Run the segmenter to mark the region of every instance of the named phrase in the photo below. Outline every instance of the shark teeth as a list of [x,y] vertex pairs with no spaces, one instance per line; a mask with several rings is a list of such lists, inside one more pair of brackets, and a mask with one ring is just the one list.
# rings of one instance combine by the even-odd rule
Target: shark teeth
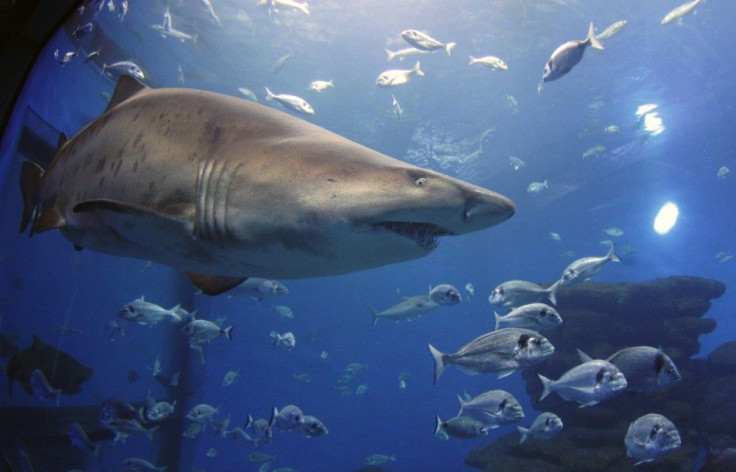
[[412,239],[421,247],[426,250],[432,250],[436,248],[438,244],[438,239],[440,236],[451,235],[451,231],[435,225],[427,223],[404,222],[396,221],[384,222],[375,224],[374,227],[379,227]]

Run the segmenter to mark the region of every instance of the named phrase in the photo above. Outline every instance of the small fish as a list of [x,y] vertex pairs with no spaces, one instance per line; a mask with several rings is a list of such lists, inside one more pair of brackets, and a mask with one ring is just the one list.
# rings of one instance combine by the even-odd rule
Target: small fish
[[521,159],[517,157],[511,156],[509,156],[509,161],[510,165],[515,169],[513,170],[518,170],[526,166],[525,162]]
[[345,370],[349,372],[355,373],[363,371],[368,368],[366,364],[364,364],[356,362],[354,362],[347,365]]
[[482,335],[464,345],[453,354],[444,354],[429,343],[428,347],[435,363],[434,376],[435,385],[447,366],[454,365],[469,373],[479,373],[498,372],[500,378],[510,375],[518,369],[537,364],[543,361],[554,353],[554,346],[543,336],[535,331],[519,328],[507,328]]
[[226,387],[232,385],[237,377],[240,375],[238,370],[229,370],[225,375],[222,382],[222,386]]
[[611,244],[609,251],[606,256],[600,257],[587,257],[579,259],[570,264],[563,272],[562,276],[559,282],[565,285],[571,285],[582,282],[589,279],[602,270],[604,264],[610,261],[615,262],[622,262],[615,252],[615,245]]
[[284,66],[293,56],[294,55],[290,52],[286,54],[277,59],[277,60],[273,65],[271,71],[272,75],[274,75],[280,71]]
[[726,178],[730,172],[729,168],[725,166],[722,166],[717,172],[716,177],[717,175],[717,179],[721,180]]
[[534,420],[529,428],[518,426],[517,430],[520,434],[519,444],[523,444],[529,436],[530,437],[540,440],[547,440],[551,438],[561,431],[563,427],[563,422],[556,414],[549,412],[543,412]]
[[301,3],[294,0],[259,0],[256,6],[267,6],[273,8],[281,6],[286,7],[297,9],[301,11],[306,15],[310,15],[309,6],[307,2]]
[[524,328],[538,330],[553,328],[561,325],[563,321],[559,314],[554,308],[542,303],[531,303],[516,308],[503,317],[494,311],[495,325],[495,330],[502,328],[509,327]]
[[202,0],[209,14],[211,19],[217,23],[218,25],[222,25],[222,23],[219,17],[214,10],[214,8],[211,2],[211,0]]
[[153,472],[166,472],[167,466],[158,467],[150,462],[140,458],[134,457],[124,459],[121,463],[125,470],[140,472],[144,472],[148,471]]
[[165,401],[156,402],[149,389],[146,399],[146,405],[139,410],[140,417],[147,422],[160,422],[172,415],[175,411],[176,401],[169,403]]
[[216,408],[209,404],[201,403],[191,408],[186,415],[187,418],[193,421],[201,423],[208,423],[215,418],[219,411],[219,407]]
[[361,384],[356,387],[355,394],[357,396],[362,395],[366,393],[368,389],[368,386],[365,384]]
[[559,281],[546,289],[534,283],[520,280],[511,280],[498,285],[494,289],[489,297],[490,304],[503,306],[507,308],[515,308],[529,303],[540,302],[547,299],[556,305],[556,290],[560,284]]
[[404,111],[402,107],[399,102],[393,94],[392,95],[392,109],[397,119],[400,119]]
[[614,237],[619,237],[623,235],[625,232],[621,229],[617,227],[609,227],[602,230],[602,231],[609,236]]
[[283,347],[288,350],[295,348],[296,340],[294,334],[291,332],[287,332],[283,334],[280,334],[275,331],[271,331],[270,336],[274,339],[273,346],[278,346]]
[[447,284],[443,284],[430,290],[429,294],[415,296],[406,298],[397,304],[381,312],[370,307],[373,322],[371,326],[375,327],[380,318],[391,319],[396,321],[409,320],[414,319],[431,311],[442,305],[451,305],[461,302],[460,295],[456,288]]
[[60,58],[59,50],[57,48],[54,53],[54,57],[58,62],[61,66],[68,64],[71,60],[77,56],[79,51],[71,51],[67,52]]
[[213,447],[212,447],[205,453],[206,457],[211,458],[213,458],[217,456],[218,454],[217,450]]
[[609,125],[604,128],[604,133],[609,134],[616,134],[620,132],[620,127],[616,125]]
[[297,112],[312,115],[315,113],[311,105],[303,99],[297,96],[285,94],[279,94],[277,95],[273,93],[266,87],[266,101],[274,100],[278,102],[283,106]]
[[[665,389],[681,380],[681,376],[676,366],[669,356],[659,349],[647,346],[635,346],[622,349],[613,354],[606,360],[617,367],[623,374],[627,381],[627,391],[638,392],[652,392]],[[592,359],[578,349],[579,357],[583,363]]]
[[660,21],[663,26],[672,22],[681,20],[684,16],[692,12],[703,0],[694,0],[684,4],[676,8],[671,11]]
[[610,398],[624,390],[627,386],[627,382],[622,372],[614,365],[604,360],[592,360],[572,368],[566,372],[557,380],[551,380],[538,373],[538,376],[544,386],[539,402],[554,391],[565,400],[576,401],[583,407],[593,406],[603,400]]
[[396,460],[395,455],[375,454],[366,457],[365,462],[368,465],[373,465],[373,466],[387,463],[388,462],[395,462]]
[[452,418],[446,421],[442,421],[438,414],[436,417],[436,422],[434,435],[439,438],[443,433],[448,436],[463,439],[473,439],[483,437],[488,434],[488,430],[482,422],[466,416],[461,416]]
[[290,430],[298,428],[304,423],[304,415],[301,409],[294,405],[287,405],[280,409],[281,410],[276,409],[275,419],[275,423],[278,428],[282,430]]
[[298,381],[302,383],[310,383],[311,381],[311,376],[307,373],[302,373],[300,374],[293,374],[293,377]]
[[444,49],[450,57],[452,52],[456,45],[455,42],[443,43],[418,30],[406,30],[401,33],[401,37],[417,49],[431,52],[438,49]]
[[244,87],[237,88],[240,93],[249,99],[255,102],[258,102],[258,99],[256,95],[253,91],[249,89]]
[[75,40],[80,40],[89,34],[93,30],[94,26],[92,23],[88,23],[79,26],[71,33]]
[[179,305],[167,310],[156,304],[145,301],[143,296],[127,304],[119,310],[118,316],[123,320],[136,322],[145,325],[152,325],[164,320],[168,320],[177,323],[181,323],[181,318],[178,312]]
[[511,394],[503,390],[492,390],[483,393],[469,400],[466,400],[459,396],[460,409],[457,415],[459,417],[465,415],[482,422],[486,428],[491,429],[518,421],[522,420],[524,416],[523,408],[516,398]]
[[639,418],[631,423],[624,439],[628,457],[640,459],[634,466],[650,462],[663,455],[681,446],[681,439],[678,431],[674,424],[667,418],[659,414],[650,413]]
[[604,154],[607,150],[608,149],[604,146],[600,145],[596,145],[588,149],[582,154],[582,158],[585,159],[598,157],[599,155]]
[[554,232],[549,232],[550,238],[556,241],[561,241],[561,237],[558,233]]
[[328,434],[328,430],[322,421],[315,417],[310,415],[303,415],[303,422],[298,429],[301,433],[308,437],[316,437]]
[[203,431],[204,425],[203,423],[191,422],[184,429],[182,436],[189,438],[195,438]]
[[392,51],[385,49],[387,56],[388,61],[392,61],[393,59],[398,58],[402,61],[404,57],[407,57],[412,55],[423,54],[427,54],[431,51],[422,50],[412,47],[406,48],[396,51]]
[[382,87],[394,87],[408,83],[411,75],[415,74],[419,76],[425,76],[424,72],[420,68],[420,63],[418,60],[412,69],[403,70],[399,69],[393,70],[388,70],[381,73],[376,80],[376,85]]
[[545,82],[556,80],[567,74],[576,65],[581,61],[585,49],[590,46],[596,49],[603,49],[602,44],[596,39],[593,22],[591,21],[587,38],[581,41],[569,41],[558,47],[552,54],[544,68],[542,81]]
[[140,80],[145,79],[145,75],[142,69],[138,65],[131,61],[120,61],[109,64],[104,63],[101,72],[101,76],[108,70],[113,70],[117,71],[121,74],[131,75],[136,78]]
[[274,305],[272,308],[281,316],[287,318],[293,319],[295,317],[291,308],[285,305]]
[[[248,296],[258,301],[261,301],[267,298],[281,296],[289,293],[289,289],[282,283],[276,280],[253,277],[248,277],[245,281],[227,292],[227,297],[242,296]],[[238,91],[257,102],[257,97],[248,89],[243,88]],[[247,94],[252,94],[252,97]]]
[[518,113],[518,109],[519,105],[517,99],[512,95],[506,95],[506,100],[507,106],[511,109],[514,114]]
[[543,191],[544,190],[549,188],[548,182],[546,179],[542,182],[531,182],[527,187],[527,192],[532,193],[539,193]]
[[467,283],[464,288],[469,301],[474,296],[475,292],[475,291],[474,287],[472,283]]
[[100,458],[100,452],[102,447],[102,443],[93,443],[89,438],[80,424],[76,423],[71,423],[68,429],[68,432],[71,444],[83,451],[92,452],[98,461]]
[[479,58],[475,58],[469,55],[469,61],[468,65],[479,64],[487,67],[493,70],[508,70],[508,66],[499,58],[494,56],[487,56]]
[[615,22],[609,26],[601,33],[595,36],[596,39],[600,41],[609,39],[619,32],[625,28],[627,24],[627,20],[621,20]]
[[228,340],[232,341],[232,333],[234,326],[223,328],[211,321],[200,319],[196,319],[185,325],[182,331],[189,339],[190,343],[200,343],[214,339],[224,335]]
[[247,458],[248,461],[257,463],[264,462],[272,462],[277,459],[277,455],[271,455],[263,453],[256,452],[248,454]]
[[333,80],[326,81],[322,80],[315,80],[310,83],[309,88],[310,90],[318,92],[321,92],[327,89],[327,88],[334,87]]

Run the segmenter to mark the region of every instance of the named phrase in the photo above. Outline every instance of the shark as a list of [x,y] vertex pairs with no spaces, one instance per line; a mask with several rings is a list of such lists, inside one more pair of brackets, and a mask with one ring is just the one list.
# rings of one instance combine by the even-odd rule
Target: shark
[[24,207],[19,231],[34,234],[56,229],[76,247],[114,255],[138,258],[164,264],[184,272],[205,294],[216,295],[236,286],[249,277],[289,279],[338,275],[419,258],[436,249],[440,236],[461,235],[497,225],[514,215],[515,205],[510,199],[490,190],[389,157],[311,123],[266,106],[214,92],[180,88],[150,88],[131,76],[121,76],[105,112],[69,139],[62,135],[53,159],[45,168],[31,160],[21,163],[20,184]]

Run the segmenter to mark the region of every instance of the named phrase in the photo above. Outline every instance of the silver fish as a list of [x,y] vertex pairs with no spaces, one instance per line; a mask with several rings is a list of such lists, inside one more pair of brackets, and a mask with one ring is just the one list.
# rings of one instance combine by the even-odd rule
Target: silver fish
[[672,421],[660,414],[650,413],[639,418],[631,423],[624,439],[628,457],[640,459],[634,466],[649,462],[680,447],[681,439],[678,431]]
[[619,32],[625,28],[627,24],[627,20],[621,20],[615,22],[609,26],[600,34],[596,35],[596,39],[600,41],[609,39]]
[[442,353],[429,343],[428,347],[435,363],[434,380],[435,385],[440,376],[448,366],[455,365],[464,370],[475,373],[499,372],[499,378],[510,375],[517,369],[537,364],[553,354],[555,348],[546,338],[534,331],[518,328],[507,328],[485,334],[471,341],[452,354]]
[[543,391],[540,397],[539,402],[554,391],[565,400],[576,401],[583,407],[593,406],[603,400],[610,398],[624,390],[627,386],[627,382],[624,376],[616,366],[604,360],[590,360],[567,371],[557,380],[551,380],[538,373],[543,385]]
[[[130,77],[121,77],[107,112],[61,146],[47,170],[31,162],[24,163],[22,174],[24,209],[21,225],[35,233],[57,229],[78,247],[166,264],[189,274],[190,279],[206,294],[219,294],[243,282],[250,275],[271,278],[302,278],[341,274],[423,257],[436,248],[438,236],[464,234],[499,224],[514,215],[513,201],[480,187],[396,160],[291,116],[249,101],[210,92],[179,88],[152,90]],[[283,172],[286,167],[300,174],[297,180]],[[148,158],[143,163],[141,149]]]
[[529,436],[540,440],[546,440],[551,438],[561,431],[563,427],[563,422],[556,414],[549,412],[543,412],[534,420],[529,428],[518,426],[517,431],[521,434],[519,444],[524,443]]
[[686,15],[692,12],[703,0],[694,0],[684,4],[676,8],[671,11],[661,20],[661,24],[664,25],[679,20]]
[[294,405],[288,405],[279,410],[276,410],[275,423],[278,428],[282,430],[290,430],[300,428],[304,423],[304,415],[301,409]]
[[227,372],[223,378],[222,385],[223,386],[229,386],[233,384],[236,378],[240,375],[238,370],[232,370]]
[[456,288],[450,285],[442,284],[429,291],[429,294],[415,296],[406,298],[399,303],[383,311],[379,312],[371,306],[370,308],[373,318],[373,322],[372,326],[375,327],[379,319],[383,318],[397,321],[414,319],[429,312],[442,305],[452,305],[460,302],[460,295]]
[[598,257],[587,257],[579,259],[571,263],[563,272],[560,282],[564,285],[571,285],[579,283],[589,279],[600,271],[606,262],[619,262],[622,260],[615,254],[615,245],[611,243],[609,251],[606,256]]
[[486,56],[479,58],[475,58],[469,55],[469,60],[468,65],[479,64],[487,67],[493,70],[508,70],[508,66],[500,58],[493,56]]
[[125,305],[118,313],[120,318],[128,321],[132,321],[144,325],[152,325],[164,320],[168,320],[179,324],[182,320],[178,311],[180,308],[179,304],[168,310],[156,304],[145,301],[144,296]]
[[200,423],[208,423],[215,419],[219,412],[219,407],[216,408],[209,404],[202,403],[194,406],[187,412],[186,417],[191,420]]
[[401,105],[395,96],[392,93],[392,109],[397,119],[400,119],[404,111]]
[[511,280],[498,285],[494,289],[489,297],[489,302],[493,305],[499,305],[508,308],[513,308],[522,306],[531,303],[540,302],[547,299],[556,305],[556,291],[560,284],[559,281],[547,288],[544,288],[534,283],[521,280]]
[[117,71],[122,74],[127,74],[132,76],[142,81],[145,77],[143,70],[138,65],[131,61],[119,61],[111,64],[102,63],[104,64],[101,70],[101,75],[105,73],[108,70],[113,70]]
[[228,292],[228,296],[249,296],[259,301],[272,297],[276,297],[290,293],[288,289],[283,283],[276,280],[266,279],[255,277],[250,277],[246,280]]
[[558,47],[552,54],[544,68],[543,75],[543,82],[547,82],[556,80],[567,74],[576,65],[581,61],[585,49],[590,46],[596,49],[603,49],[602,45],[595,36],[595,31],[593,23],[591,21],[587,38],[581,41],[569,41]]
[[365,458],[365,463],[368,465],[378,465],[383,464],[389,462],[395,462],[396,460],[395,455],[373,454]]
[[284,107],[300,113],[312,115],[314,114],[314,110],[311,105],[302,98],[294,95],[284,94],[275,94],[266,87],[266,100],[269,101],[274,100],[278,102]]
[[327,89],[328,88],[334,87],[333,80],[326,81],[322,80],[314,80],[316,81],[312,81],[309,85],[309,89],[317,92],[321,92]]
[[190,343],[200,343],[205,341],[209,341],[223,335],[229,340],[232,340],[232,334],[233,326],[223,328],[211,321],[202,319],[196,319],[185,325],[182,331],[189,339]]
[[71,444],[83,451],[92,452],[98,461],[100,458],[100,452],[102,447],[102,443],[93,443],[89,438],[80,424],[76,423],[72,423],[69,427],[68,432]]
[[406,57],[413,55],[422,54],[427,54],[431,51],[422,50],[412,47],[409,48],[405,48],[397,51],[392,51],[385,49],[387,56],[387,60],[390,61],[398,57],[401,61],[405,56]]
[[324,435],[328,434],[328,430],[322,421],[315,417],[310,415],[303,415],[303,423],[300,425],[299,430],[301,433],[308,437],[315,437]]
[[433,51],[439,49],[444,49],[449,57],[456,44],[455,42],[443,43],[418,30],[406,30],[401,33],[401,37],[417,49],[427,51]]
[[[623,374],[627,381],[627,390],[635,392],[652,392],[668,388],[682,379],[676,366],[669,356],[659,349],[647,346],[636,346],[622,349],[610,356],[607,361],[615,365]],[[578,349],[579,355],[582,363],[592,359]]]
[[376,80],[376,85],[382,87],[394,87],[408,83],[410,76],[414,74],[420,76],[424,77],[424,72],[421,70],[419,61],[417,61],[413,68],[402,70],[403,69],[388,70],[381,73]]
[[482,422],[486,428],[492,429],[504,425],[519,421],[524,418],[523,408],[516,398],[511,394],[503,390],[492,390],[483,393],[469,400],[459,396],[460,409],[457,416],[461,416],[465,415]]
[[460,416],[452,418],[446,421],[442,421],[438,414],[436,416],[436,422],[434,434],[437,438],[442,434],[457,438],[466,439],[473,439],[483,437],[488,434],[488,430],[482,422],[466,416]]
[[54,400],[58,406],[61,390],[52,387],[41,369],[36,368],[31,372],[30,381],[31,388],[34,396],[43,400]]
[[495,323],[495,329],[506,327],[512,327],[539,330],[557,327],[562,324],[563,320],[559,314],[554,308],[542,303],[531,303],[516,308],[503,317],[494,311]]

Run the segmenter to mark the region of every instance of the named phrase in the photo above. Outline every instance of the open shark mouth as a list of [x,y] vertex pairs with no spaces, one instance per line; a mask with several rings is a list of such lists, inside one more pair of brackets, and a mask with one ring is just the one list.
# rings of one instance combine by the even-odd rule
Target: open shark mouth
[[454,234],[451,231],[435,225],[427,223],[403,222],[392,221],[388,222],[375,223],[373,227],[379,227],[414,240],[419,246],[428,251],[435,249],[438,244],[438,238],[442,236]]

